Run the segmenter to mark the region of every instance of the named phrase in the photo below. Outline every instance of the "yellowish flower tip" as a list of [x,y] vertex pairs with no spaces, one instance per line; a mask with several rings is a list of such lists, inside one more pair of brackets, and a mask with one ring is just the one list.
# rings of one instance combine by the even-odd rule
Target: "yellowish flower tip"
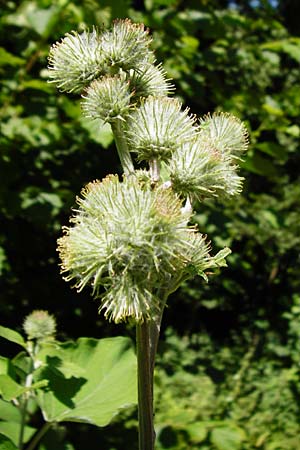
[[56,322],[55,318],[46,311],[41,310],[34,311],[26,317],[23,324],[23,328],[25,332],[29,339],[33,339],[42,340],[48,339],[55,336],[56,328]]
[[109,65],[119,67],[125,70],[129,70],[132,69],[139,70],[141,65],[148,63],[154,63],[155,60],[153,52],[149,48],[152,40],[149,34],[149,30],[145,28],[143,24],[134,23],[129,19],[118,19],[113,22],[112,28],[101,35],[101,47],[106,60]]
[[197,132],[195,125],[195,117],[189,116],[188,109],[184,110],[181,109],[181,103],[176,99],[169,98],[164,96],[160,97],[149,96],[141,102],[140,107],[133,111],[128,118],[127,127],[127,133],[128,141],[132,151],[137,153],[137,159],[149,161],[156,159],[163,161],[167,161],[171,157],[172,153],[184,143],[192,140]]
[[[129,19],[115,21],[109,30],[99,30],[93,27],[92,31],[87,30],[82,33],[67,33],[63,39],[51,47],[49,57],[49,81],[55,84],[61,91],[81,93],[95,80],[99,81],[98,85],[94,84],[92,90],[97,86],[99,87],[95,100],[100,100],[100,106],[97,110],[97,116],[102,107],[107,111],[110,106],[104,107],[101,102],[105,100],[105,94],[111,102],[111,97],[118,98],[121,94],[122,104],[124,91],[118,82],[110,86],[115,89],[108,95],[107,88],[104,95],[100,96],[101,87],[108,88],[108,80],[112,80],[116,76],[123,81],[129,83],[130,97],[134,97],[132,102],[137,103],[141,98],[151,95],[167,95],[172,92],[173,87],[168,80],[164,71],[160,65],[155,66],[155,60],[153,52],[150,48],[151,40],[148,29],[145,29],[144,25],[132,23]],[[91,104],[87,101],[87,108],[93,110],[90,115],[94,116],[95,112],[94,102],[91,98]],[[110,108],[114,109],[115,104]]]

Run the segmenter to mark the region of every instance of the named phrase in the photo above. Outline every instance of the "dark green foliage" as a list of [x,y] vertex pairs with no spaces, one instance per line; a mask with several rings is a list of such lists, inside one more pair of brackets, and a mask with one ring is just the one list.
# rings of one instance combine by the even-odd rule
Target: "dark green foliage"
[[[1,317],[2,325],[20,330],[22,318],[36,308],[47,309],[58,318],[60,334],[75,338],[85,335],[97,337],[123,333],[123,328],[107,325],[86,292],[77,296],[60,278],[56,253],[56,240],[83,185],[92,180],[121,170],[108,128],[100,131],[97,124],[81,118],[78,98],[58,94],[53,86],[46,83],[49,46],[66,32],[97,24],[107,25],[115,17],[129,17],[134,21],[142,21],[151,29],[157,60],[162,61],[169,77],[173,77],[179,95],[192,112],[201,115],[214,110],[231,112],[245,121],[250,132],[251,144],[242,172],[246,180],[243,195],[222,205],[211,200],[199,205],[194,219],[201,231],[212,236],[214,249],[227,245],[234,251],[228,259],[229,267],[219,276],[211,276],[209,284],[196,280],[187,284],[171,298],[165,316],[156,381],[158,449],[230,449],[297,450],[299,446],[299,368],[300,306],[299,302],[300,206],[299,170],[300,46],[299,30],[296,25],[298,1],[281,1],[276,9],[267,1],[202,1],[148,0],[144,2],[86,0],[82,2],[61,0],[2,1],[0,27],[1,126],[0,145],[0,265]],[[135,448],[134,420],[127,419],[122,426],[116,423],[100,431],[93,431],[96,440],[89,447],[107,449]],[[75,450],[85,449],[83,436],[91,436],[90,428],[77,425],[67,429]],[[58,444],[47,444],[42,450],[59,449]],[[34,426],[41,422],[36,416]]]

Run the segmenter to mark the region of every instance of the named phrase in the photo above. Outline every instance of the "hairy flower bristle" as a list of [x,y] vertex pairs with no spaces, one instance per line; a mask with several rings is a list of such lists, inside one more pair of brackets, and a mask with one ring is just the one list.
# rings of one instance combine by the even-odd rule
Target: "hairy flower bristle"
[[156,97],[150,96],[144,100],[138,108],[130,114],[127,125],[127,135],[129,143],[133,152],[136,152],[139,160],[144,160],[149,161],[153,159],[168,160],[171,156],[173,152],[185,142],[192,140],[195,136],[196,130],[194,126],[195,118],[188,115],[188,110],[181,110],[181,105],[178,100],[165,97]]
[[92,32],[86,31],[80,34],[75,32],[73,34],[67,33],[65,37],[59,42],[55,44],[51,47],[48,62],[49,60],[50,82],[55,83],[59,89],[63,91],[80,93],[89,83],[103,73],[104,63],[104,57],[101,50],[99,39],[99,32],[94,28]]
[[83,95],[82,109],[86,117],[99,118],[106,122],[110,123],[118,119],[125,120],[132,106],[130,103],[132,95],[129,89],[129,83],[124,76],[106,76],[92,82]]
[[244,124],[236,117],[229,113],[217,112],[211,115],[209,114],[200,119],[200,128],[202,135],[208,138],[213,142],[215,147],[225,154],[230,154],[231,158],[240,159],[241,155],[247,150],[249,142],[249,137],[248,132]]
[[173,154],[169,164],[170,175],[173,187],[175,191],[200,200],[206,197],[232,196],[240,192],[242,188],[243,177],[238,176],[236,161],[241,159],[241,155],[246,151],[248,144],[248,133],[243,123],[231,114],[221,113],[215,113],[212,115],[207,115],[200,119],[200,132],[192,142],[185,144],[178,148]]
[[28,339],[34,339],[43,340],[48,339],[54,337],[56,329],[56,323],[55,318],[46,311],[42,310],[35,310],[25,318],[23,325],[24,330],[28,337]]
[[170,176],[174,190],[179,193],[200,200],[207,197],[227,196],[237,194],[241,190],[243,178],[238,176],[236,172],[237,168],[230,157],[219,152],[212,141],[199,134],[193,142],[185,144],[182,147],[175,151],[169,164]]
[[152,64],[147,64],[138,71],[130,71],[130,84],[131,88],[134,92],[134,98],[138,99],[145,98],[149,96],[166,96],[173,92],[174,86],[170,83],[170,79],[167,78],[164,70],[160,64],[156,66]]
[[132,23],[128,18],[124,20],[115,20],[111,29],[104,32],[101,36],[101,47],[106,60],[109,65],[126,70],[134,69],[139,70],[140,65],[147,63],[153,63],[155,60],[153,52],[149,48],[151,41],[149,34],[149,30],[145,28],[143,24]]

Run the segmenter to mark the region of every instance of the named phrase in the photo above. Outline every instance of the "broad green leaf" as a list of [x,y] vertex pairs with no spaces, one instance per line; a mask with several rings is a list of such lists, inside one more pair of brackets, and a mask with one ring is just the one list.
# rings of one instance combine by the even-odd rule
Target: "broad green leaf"
[[[37,394],[39,403],[43,413],[45,420],[58,422],[67,421],[84,422],[101,426],[107,425],[120,409],[136,402],[136,361],[129,339],[119,337],[99,340],[88,338],[81,338],[74,342],[53,345],[43,349],[38,355],[38,359],[44,362],[44,366],[37,372],[36,379],[42,378],[48,380],[49,384],[46,390],[39,390]],[[74,374],[70,377],[72,365],[74,365]],[[78,371],[75,366],[82,368],[82,372]],[[67,369],[67,376],[62,372]]]
[[30,79],[32,80],[27,80],[22,82],[22,88],[25,89],[33,89],[39,91],[46,92],[44,93],[49,93],[53,92],[53,86],[45,81],[38,79]]
[[26,375],[29,373],[31,366],[31,359],[26,351],[22,351],[16,355],[11,361],[12,367],[13,365],[13,370],[20,378],[25,380]]
[[0,374],[7,374],[8,369],[9,365],[9,359],[4,357],[0,356]]
[[19,410],[16,406],[9,402],[0,399],[0,420],[10,421],[12,422],[19,423],[21,419],[20,411]]
[[52,209],[52,214],[54,215],[58,214],[58,213],[62,207],[63,206],[61,198],[56,194],[49,192],[40,192],[33,196],[29,189],[27,193],[23,195],[21,206],[23,210],[31,207],[37,204],[43,205],[44,204],[49,204],[49,205]]
[[211,433],[211,441],[218,450],[238,450],[242,448],[242,443],[245,439],[245,434],[243,430],[237,427],[226,426],[222,427],[214,428]]
[[177,3],[177,0],[154,0],[152,1],[153,7],[159,7],[164,6],[166,7],[171,6]]
[[0,277],[5,269],[5,267],[7,262],[7,258],[6,253],[3,247],[0,246]]
[[280,117],[284,116],[284,112],[283,111],[279,105],[275,100],[271,98],[267,98],[265,103],[263,103],[262,107],[266,112],[272,116]]
[[113,135],[109,124],[104,124],[103,120],[97,119],[91,120],[90,118],[80,117],[80,122],[83,128],[88,132],[90,139],[102,145],[103,148],[108,148],[111,143],[112,143],[113,139]]
[[2,395],[3,399],[9,401],[20,396],[21,395],[25,392],[26,392],[26,388],[20,385],[13,380],[9,375],[1,374],[0,377],[0,394]]
[[279,229],[280,227],[279,220],[278,222],[278,217],[272,211],[266,210],[262,210],[260,213],[260,219],[262,219],[264,223],[271,227],[275,229]]
[[277,52],[281,52],[285,53],[293,59],[297,61],[298,63],[300,60],[300,39],[298,38],[289,38],[291,39],[286,39],[275,41],[268,42],[261,45],[261,48],[266,49]]
[[[0,422],[0,436],[2,435],[1,434],[5,436],[11,440],[13,444],[18,445],[19,435],[19,426],[17,426],[15,422],[3,421],[4,422]],[[25,425],[24,434],[24,439],[23,441],[24,443],[28,442],[36,431],[36,429],[32,427],[26,426]],[[1,443],[0,445],[0,450],[2,450]]]
[[41,380],[37,382],[32,384],[28,387],[23,386],[19,384],[12,378],[8,375],[4,374],[0,374],[0,393],[5,401],[10,401],[13,399],[17,398],[26,392],[43,387],[47,386],[48,382],[47,380]]
[[295,125],[292,125],[286,128],[286,133],[294,137],[299,138],[300,134],[300,127],[298,125],[294,124]]
[[181,40],[182,50],[181,48],[181,53],[185,56],[190,58],[194,56],[197,51],[197,49],[199,45],[199,41],[193,36],[185,35],[187,36],[182,36]]
[[277,175],[277,170],[273,163],[272,162],[256,153],[252,156],[249,156],[241,165],[243,168],[251,172],[264,176],[268,176],[272,177]]
[[37,115],[31,115],[27,117],[12,117],[2,125],[2,130],[3,135],[10,139],[14,139],[18,138],[27,141],[31,146],[39,148],[44,145],[49,145],[50,143],[59,139],[61,131],[57,124],[53,121],[49,122]]
[[28,22],[35,31],[39,34],[43,36],[48,36],[49,32],[51,29],[51,25],[53,21],[55,21],[56,16],[59,10],[59,9],[55,4],[46,9],[37,9],[36,5],[33,3],[31,3],[32,9],[28,9],[27,14],[27,18]]
[[0,337],[1,337],[17,344],[22,346],[22,347],[26,348],[26,344],[23,338],[20,334],[15,331],[11,329],[6,327],[0,326]]
[[201,422],[195,422],[192,424],[187,425],[185,429],[189,435],[189,437],[192,443],[195,444],[202,442],[206,438],[208,431],[207,426]]
[[15,446],[13,442],[3,434],[1,432],[0,435],[0,449],[3,450],[18,450],[17,446]]
[[284,148],[280,145],[278,143],[266,141],[255,145],[255,148],[259,149],[262,152],[268,154],[273,157],[280,161],[284,161],[287,159],[288,155],[285,148]]
[[52,25],[57,19],[57,15],[60,9],[57,5],[53,5],[48,8],[43,8],[43,9],[39,7],[40,2],[36,1],[21,2],[20,6],[15,13],[8,15],[6,18],[7,23],[13,24],[22,27],[30,28],[40,35],[47,37],[51,31]]
[[83,367],[79,367],[78,364],[70,361],[62,361],[62,363],[59,367],[59,371],[65,378],[69,378],[73,377],[77,378],[86,376],[86,369]]
[[11,66],[19,66],[25,64],[26,61],[23,59],[10,53],[2,47],[0,47],[0,66],[10,65]]
[[58,103],[59,105],[67,116],[68,117],[72,119],[76,120],[80,118],[82,113],[80,103],[78,100],[73,100],[72,98],[72,102],[66,95],[61,95],[58,99]]
[[[6,400],[10,401],[11,398],[15,398],[15,396],[19,395],[19,390],[22,394],[23,390],[22,381],[19,385],[15,380],[19,379],[25,380],[26,375],[28,372],[28,370],[25,372],[15,365],[14,360],[10,360],[9,358],[0,357],[0,391]],[[14,389],[15,391],[17,395],[14,395]],[[11,397],[12,393],[13,397]]]

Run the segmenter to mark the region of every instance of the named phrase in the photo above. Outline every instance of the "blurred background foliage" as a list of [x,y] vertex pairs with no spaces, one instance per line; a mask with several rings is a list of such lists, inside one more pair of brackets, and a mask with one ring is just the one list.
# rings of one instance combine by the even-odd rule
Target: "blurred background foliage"
[[[93,25],[109,25],[114,18],[130,18],[150,27],[158,61],[162,61],[169,76],[173,78],[177,95],[197,116],[216,110],[231,112],[246,122],[251,138],[251,146],[242,168],[245,184],[242,196],[221,204],[209,201],[198,205],[194,220],[211,239],[214,251],[225,244],[234,250],[228,260],[230,266],[205,284],[199,278],[185,284],[170,300],[164,318],[156,375],[156,401],[157,449],[250,450],[299,450],[300,416],[300,260],[300,155],[299,148],[300,126],[299,110],[300,106],[300,33],[298,23],[300,4],[297,0],[239,0],[110,0],[1,0],[0,42],[0,112],[1,120],[0,151],[0,266],[1,324],[20,331],[24,316],[35,309],[48,309],[58,319],[60,340],[84,336],[103,337],[129,333],[133,337],[133,330],[127,325],[113,326],[97,315],[97,304],[91,301],[88,292],[78,294],[61,280],[56,252],[56,241],[82,187],[89,181],[120,170],[110,130],[81,118],[79,99],[59,93],[47,81],[47,57],[50,45],[72,30],[82,30]],[[118,450],[136,448],[136,416],[134,411],[101,430],[85,425],[60,426],[46,435],[40,450],[87,449]],[[9,346],[4,350],[10,355],[15,349]],[[33,416],[36,425],[42,418]]]

